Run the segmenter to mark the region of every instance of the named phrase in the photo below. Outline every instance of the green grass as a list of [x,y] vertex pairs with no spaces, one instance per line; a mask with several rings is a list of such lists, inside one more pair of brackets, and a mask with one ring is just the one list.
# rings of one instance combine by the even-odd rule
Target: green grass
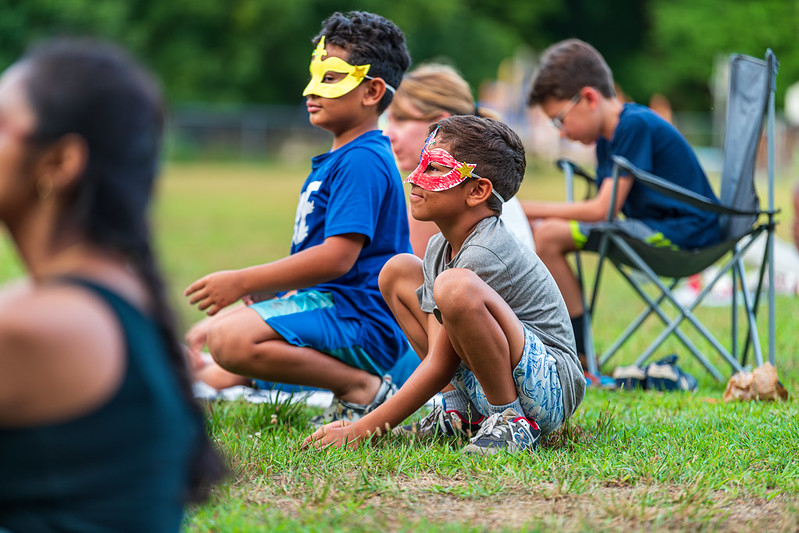
[[[696,394],[616,393],[591,389],[567,427],[536,454],[478,459],[461,455],[459,442],[380,440],[354,451],[330,450],[315,453],[299,449],[310,417],[320,410],[290,404],[254,405],[235,402],[208,405],[209,429],[231,465],[231,478],[216,489],[209,503],[190,509],[186,531],[454,531],[643,529],[796,531],[799,527],[799,423],[797,334],[799,298],[780,297],[777,302],[777,351],[779,375],[791,394],[789,402],[724,404],[720,399],[725,384],[714,381],[677,341],[670,340],[656,352],[656,358],[676,351],[684,368],[699,378],[700,388]],[[172,298],[184,324],[189,324],[203,315],[189,307],[181,292],[191,281],[211,271],[239,267],[275,259],[287,254],[297,196],[308,168],[304,163],[293,166],[243,164],[169,164],[154,213],[163,267],[170,281]],[[598,305],[596,344],[601,353],[641,308],[635,295],[608,269]],[[519,197],[560,199],[563,185],[547,165],[534,168]],[[695,313],[726,344],[729,336],[729,310],[700,307]],[[0,238],[0,281],[20,275],[21,269],[7,240]],[[632,362],[648,343],[640,336],[631,340],[603,371]],[[788,201],[791,183],[781,181],[778,199],[785,211],[777,233],[787,240],[792,213]],[[685,331],[716,362],[706,345],[686,326]],[[661,325],[650,319],[646,329],[654,335]],[[765,335],[765,319],[759,329]]]

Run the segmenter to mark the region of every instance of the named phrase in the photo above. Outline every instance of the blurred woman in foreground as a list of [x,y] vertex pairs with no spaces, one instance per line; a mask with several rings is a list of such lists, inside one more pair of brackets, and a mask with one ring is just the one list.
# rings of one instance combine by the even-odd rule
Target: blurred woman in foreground
[[0,79],[0,219],[12,238],[30,279],[0,290],[0,531],[179,531],[185,503],[198,498],[221,473],[221,465],[205,433],[202,414],[192,400],[184,361],[152,251],[146,215],[158,164],[163,118],[161,95],[154,80],[121,50],[97,41],[65,40],[41,44],[5,71]]

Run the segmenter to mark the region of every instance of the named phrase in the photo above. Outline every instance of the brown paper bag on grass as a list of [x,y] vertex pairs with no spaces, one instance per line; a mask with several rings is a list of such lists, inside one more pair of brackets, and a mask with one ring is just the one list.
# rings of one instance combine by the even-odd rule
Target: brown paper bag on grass
[[723,394],[723,400],[727,402],[737,400],[743,401],[748,400],[759,400],[763,401],[784,400],[788,399],[788,393],[784,386],[779,382],[775,368],[769,361],[750,372],[738,372],[731,377]]

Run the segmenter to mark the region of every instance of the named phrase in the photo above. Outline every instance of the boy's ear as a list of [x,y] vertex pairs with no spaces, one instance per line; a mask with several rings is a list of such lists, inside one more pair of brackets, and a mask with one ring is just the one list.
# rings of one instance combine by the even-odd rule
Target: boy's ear
[[589,105],[596,104],[601,98],[601,94],[594,87],[586,86],[581,90],[581,94],[584,99],[588,101]]
[[365,107],[376,106],[384,96],[387,89],[385,81],[381,78],[366,79],[366,90],[363,97],[362,103]]
[[468,207],[475,207],[481,203],[486,202],[491,195],[492,194],[493,186],[492,182],[486,178],[475,178],[470,185],[470,190],[466,200]]

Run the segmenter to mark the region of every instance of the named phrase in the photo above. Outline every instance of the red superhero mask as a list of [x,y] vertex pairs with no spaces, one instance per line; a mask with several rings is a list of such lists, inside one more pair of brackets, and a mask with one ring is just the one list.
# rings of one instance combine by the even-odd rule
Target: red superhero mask
[[[473,172],[477,165],[458,161],[449,153],[445,150],[440,148],[433,148],[437,131],[436,129],[427,139],[421,154],[420,162],[416,169],[403,182],[415,184],[425,190],[437,192],[447,190],[454,187],[469,178],[481,178]],[[424,174],[431,162],[452,169],[445,174],[432,176]],[[504,199],[492,188],[492,193],[504,203]]]

